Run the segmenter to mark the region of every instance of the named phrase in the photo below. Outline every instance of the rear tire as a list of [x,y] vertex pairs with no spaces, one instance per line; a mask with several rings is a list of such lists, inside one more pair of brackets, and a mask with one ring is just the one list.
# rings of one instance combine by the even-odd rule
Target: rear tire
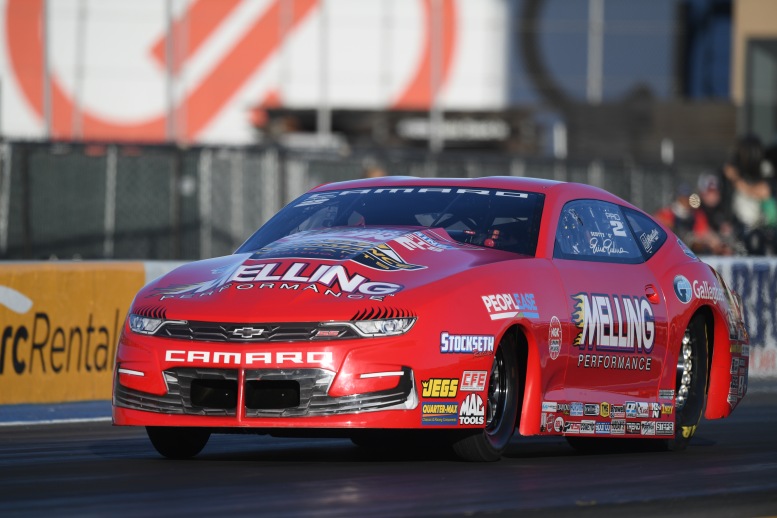
[[152,444],[159,454],[170,459],[186,459],[194,457],[204,448],[208,441],[210,436],[210,431],[202,428],[160,427],[147,426],[146,429],[148,436]]
[[685,449],[695,432],[702,415],[705,405],[708,376],[708,350],[709,344],[705,319],[700,315],[696,315],[691,320],[683,336],[678,357],[675,397],[675,437],[667,441],[667,449],[677,451]]
[[457,456],[464,460],[478,462],[490,462],[499,460],[514,433],[518,408],[517,394],[519,385],[518,362],[514,343],[506,335],[500,343],[495,353],[489,380],[488,393],[485,411],[485,425],[483,429],[459,431],[453,433],[452,447]]

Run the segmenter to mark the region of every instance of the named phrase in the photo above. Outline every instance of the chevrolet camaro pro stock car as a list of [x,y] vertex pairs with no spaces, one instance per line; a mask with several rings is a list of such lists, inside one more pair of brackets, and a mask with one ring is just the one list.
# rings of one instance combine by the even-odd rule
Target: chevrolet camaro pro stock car
[[460,458],[485,461],[498,459],[514,434],[566,436],[573,446],[652,439],[660,446],[681,450],[691,438],[702,415],[710,419],[728,417],[746,393],[749,349],[739,298],[710,266],[700,261],[679,239],[642,211],[603,190],[586,185],[510,177],[463,179],[384,177],[323,185],[297,198],[266,223],[232,255],[185,264],[143,288],[133,301],[117,349],[113,398],[113,421],[117,425],[145,426],[153,446],[164,456],[180,459],[198,454],[212,433],[251,432],[274,435],[351,437],[356,444],[394,443],[418,436],[448,441]]

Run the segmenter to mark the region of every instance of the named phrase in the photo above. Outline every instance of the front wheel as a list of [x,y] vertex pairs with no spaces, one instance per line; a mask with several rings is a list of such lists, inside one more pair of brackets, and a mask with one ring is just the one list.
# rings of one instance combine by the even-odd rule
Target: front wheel
[[668,448],[675,451],[684,449],[690,441],[701,418],[705,403],[708,374],[708,341],[707,328],[704,318],[700,315],[696,315],[691,320],[683,336],[678,357],[676,380],[675,407],[675,437],[667,441]]
[[208,429],[196,428],[168,427],[159,427],[147,426],[146,429],[148,436],[157,452],[165,457],[173,459],[187,459],[195,456],[204,448],[208,441],[211,433]]
[[[484,406],[484,429],[454,432],[452,446],[455,453],[464,460],[486,462],[499,460],[514,433],[517,411],[518,366],[516,351],[513,343],[505,337],[497,349],[493,361],[489,380],[487,400]],[[460,415],[474,413],[472,403],[481,401],[479,395],[472,392],[461,405],[466,405],[469,412],[460,411]]]

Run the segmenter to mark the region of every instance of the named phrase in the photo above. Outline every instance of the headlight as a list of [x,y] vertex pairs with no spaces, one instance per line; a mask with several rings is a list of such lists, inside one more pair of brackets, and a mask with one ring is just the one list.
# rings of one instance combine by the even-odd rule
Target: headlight
[[163,324],[164,320],[157,318],[152,318],[134,314],[130,314],[129,319],[129,324],[132,331],[137,333],[151,335],[155,333]]
[[392,319],[372,320],[357,321],[352,322],[360,334],[368,337],[391,336],[404,334],[412,328],[416,320],[415,318],[396,318]]

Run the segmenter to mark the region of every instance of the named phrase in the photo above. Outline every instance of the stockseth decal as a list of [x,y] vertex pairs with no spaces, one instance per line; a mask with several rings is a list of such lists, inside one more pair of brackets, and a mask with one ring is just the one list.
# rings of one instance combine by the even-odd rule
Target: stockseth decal
[[491,320],[496,320],[520,317],[539,319],[539,314],[533,293],[514,293],[512,294],[504,293],[482,296],[482,299]]
[[[571,297],[575,302],[571,320],[580,331],[572,344],[583,351],[593,349],[604,352],[636,354],[651,354],[655,338],[655,324],[651,306],[645,297],[636,297],[579,293]],[[651,370],[652,358],[644,356],[627,356],[619,354],[579,354],[577,367],[629,370]]]
[[[674,279],[673,286],[674,284],[674,291],[679,301],[683,303],[683,304],[687,304],[691,301],[693,293],[691,287],[691,285],[687,278],[681,275],[677,275]],[[696,284],[696,281],[693,283]]]
[[481,355],[493,353],[494,349],[494,336],[488,335],[456,335],[446,332],[442,332],[440,338],[440,352],[447,354],[451,353],[456,354],[470,354]]
[[458,393],[459,379],[437,378],[433,378],[431,379],[422,381],[422,396],[425,398],[455,398]]
[[488,373],[485,371],[463,371],[460,388],[461,391],[478,392],[485,390],[487,377]]
[[442,402],[422,402],[422,415],[421,424],[425,426],[438,426],[457,425],[459,407],[458,403]]
[[467,396],[461,405],[459,416],[459,424],[464,425],[483,425],[485,422],[485,409],[482,398],[478,394],[472,393]]
[[554,360],[559,356],[561,348],[562,339],[562,328],[559,320],[555,315],[550,320],[548,341],[549,345],[549,354],[551,359]]

